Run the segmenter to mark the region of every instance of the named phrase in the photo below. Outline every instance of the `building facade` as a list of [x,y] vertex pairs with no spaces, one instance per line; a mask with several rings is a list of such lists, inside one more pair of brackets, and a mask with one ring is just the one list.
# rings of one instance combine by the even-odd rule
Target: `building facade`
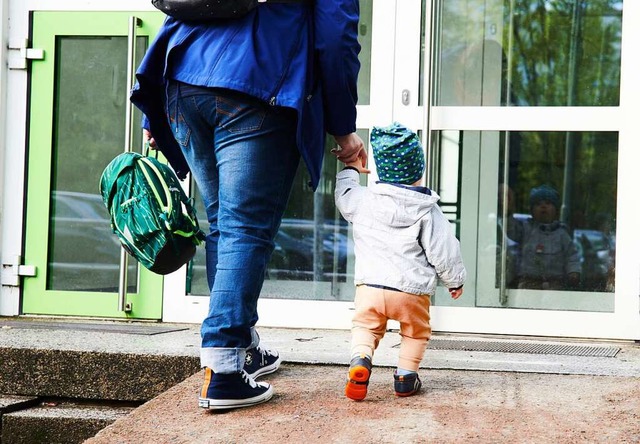
[[[626,0],[361,0],[358,130],[366,141],[372,128],[397,121],[419,132],[429,164],[425,180],[441,197],[441,205],[462,245],[468,278],[463,297],[454,302],[441,287],[433,298],[432,319],[436,331],[640,340],[640,212],[636,208],[640,154],[636,137],[640,104],[640,63],[633,50],[640,41],[640,4]],[[142,146],[137,114],[127,100],[133,70],[164,18],[147,0],[93,0],[2,0],[0,14],[2,37],[0,79],[0,243],[3,263],[0,316],[33,315],[200,322],[207,310],[208,294],[202,248],[189,266],[162,278],[123,258],[117,239],[112,235],[98,189],[100,174],[110,160],[130,145],[137,150]],[[354,255],[351,231],[334,206],[332,192],[339,165],[333,156],[326,156],[320,187],[314,194],[309,188],[306,170],[301,166],[275,248],[260,301],[261,325],[316,328],[349,328],[352,311]],[[202,219],[205,211],[191,182],[183,183],[195,199]],[[364,181],[376,181],[375,171]]]

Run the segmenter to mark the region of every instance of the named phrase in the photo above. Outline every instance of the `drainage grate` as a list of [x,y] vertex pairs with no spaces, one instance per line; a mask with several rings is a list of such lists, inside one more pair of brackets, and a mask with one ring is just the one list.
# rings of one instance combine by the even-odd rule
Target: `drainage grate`
[[591,357],[615,357],[620,350],[618,347],[598,346],[567,344],[522,342],[514,341],[495,341],[463,340],[435,339],[429,341],[429,348],[439,350],[474,351],[511,353],[544,354]]

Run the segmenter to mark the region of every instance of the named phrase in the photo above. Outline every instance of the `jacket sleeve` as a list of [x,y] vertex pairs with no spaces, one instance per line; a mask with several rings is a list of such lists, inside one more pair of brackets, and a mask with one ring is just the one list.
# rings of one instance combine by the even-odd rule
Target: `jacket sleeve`
[[466,271],[462,259],[459,242],[452,232],[451,225],[437,205],[434,205],[430,213],[431,217],[424,217],[420,238],[425,253],[430,264],[434,267],[439,278],[446,288],[458,288],[465,284],[466,276]]
[[580,261],[580,255],[577,248],[570,235],[567,233],[565,240],[567,258],[566,267],[566,274],[575,273],[581,273],[582,267]]
[[353,218],[355,214],[362,197],[362,193],[365,188],[359,184],[359,173],[353,169],[348,168],[341,171],[337,174],[335,191],[334,194],[336,205],[343,217],[349,222],[353,222]]
[[360,46],[357,39],[358,34],[359,4],[358,0],[323,0],[315,2],[314,14],[315,47],[317,67],[317,73],[322,86],[324,107],[325,128],[328,133],[337,136],[349,134],[355,131],[356,126],[357,80],[360,64],[358,57]]

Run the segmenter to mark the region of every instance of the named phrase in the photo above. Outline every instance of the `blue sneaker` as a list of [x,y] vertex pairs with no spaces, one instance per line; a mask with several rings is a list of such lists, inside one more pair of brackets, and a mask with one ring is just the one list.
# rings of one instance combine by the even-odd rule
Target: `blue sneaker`
[[421,388],[422,384],[419,377],[417,373],[413,373],[406,375],[399,375],[396,373],[394,373],[394,387],[396,396],[403,397],[411,396],[418,392]]
[[205,379],[199,399],[199,407],[207,409],[229,409],[252,406],[258,404],[268,401],[273,395],[273,390],[270,384],[264,382],[258,383],[244,371],[230,374],[223,374],[215,373],[209,368],[205,368]]
[[247,350],[246,353],[244,368],[248,375],[255,379],[262,376],[275,372],[279,367],[282,360],[277,351],[264,349],[258,345],[257,347]]

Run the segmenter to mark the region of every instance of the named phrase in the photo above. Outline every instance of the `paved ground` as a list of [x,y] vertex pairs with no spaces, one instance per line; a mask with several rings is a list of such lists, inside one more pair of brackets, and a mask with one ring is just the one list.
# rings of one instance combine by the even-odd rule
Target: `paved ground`
[[196,400],[202,377],[197,374],[139,408],[130,415],[116,422],[89,440],[87,444],[142,443],[302,443],[640,443],[640,378],[630,377],[430,369],[420,370],[425,387],[419,395],[409,398],[397,398],[393,396],[391,368],[374,368],[368,397],[362,402],[354,402],[343,397],[346,366],[326,365],[285,364],[278,373],[264,377],[275,386],[276,394],[270,402],[255,407],[220,413],[211,413],[198,408]]
[[[347,368],[350,336],[349,331],[263,328],[259,331],[265,344],[279,350],[285,362],[278,372],[264,378],[273,384],[277,395],[269,402],[260,406],[221,413],[206,412],[197,407],[197,397],[202,379],[201,373],[187,379],[117,421],[86,442],[96,444],[282,443],[358,443],[530,443],[534,444],[595,443],[640,443],[640,347],[639,343],[470,335],[436,334],[420,367],[425,389],[418,395],[410,398],[394,398],[392,386],[392,372],[396,362],[400,338],[397,332],[389,332],[381,342],[374,358],[375,365],[368,397],[358,404],[343,396]],[[89,331],[69,329],[40,330],[14,327],[1,330],[5,347],[86,351],[127,355],[125,360],[148,355],[197,359],[199,342],[198,325],[163,324],[164,333],[148,335],[122,332],[118,323],[119,331]],[[559,352],[558,347],[585,349],[620,349],[612,355],[579,355]],[[444,341],[467,343],[463,346],[437,350],[435,344]],[[467,348],[480,343],[486,350]],[[556,351],[539,353],[541,347]]]

